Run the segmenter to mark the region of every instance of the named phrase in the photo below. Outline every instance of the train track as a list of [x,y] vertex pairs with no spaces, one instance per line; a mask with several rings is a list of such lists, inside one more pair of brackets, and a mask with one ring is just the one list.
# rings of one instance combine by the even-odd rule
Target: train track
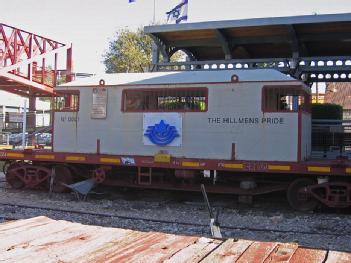
[[5,216],[0,215],[0,222],[4,222],[9,221],[18,220],[18,218]]
[[[106,213],[87,212],[87,211],[65,209],[61,208],[57,208],[38,206],[18,204],[8,203],[4,202],[0,202],[0,205],[6,207],[11,207],[25,209],[34,209],[44,211],[56,212],[79,215],[86,215],[94,217],[106,218],[124,220],[130,220],[138,222],[151,223],[157,224],[176,225],[186,227],[195,227],[203,229],[209,228],[209,224],[195,223],[186,222],[171,220],[164,220],[160,219],[146,218],[130,216],[124,216]],[[322,231],[318,232],[314,231],[307,231],[285,230],[269,228],[242,227],[228,226],[224,225],[220,228],[225,231],[236,231],[259,232],[265,232],[283,234],[315,235],[332,236],[338,237],[343,236],[350,235],[350,233],[328,232]],[[20,219],[18,218],[5,217],[9,220]]]

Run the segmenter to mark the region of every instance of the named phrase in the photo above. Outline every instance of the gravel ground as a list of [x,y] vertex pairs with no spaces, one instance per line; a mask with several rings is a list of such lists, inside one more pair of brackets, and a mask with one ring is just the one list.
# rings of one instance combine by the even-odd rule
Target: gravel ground
[[[222,233],[224,237],[238,238],[264,241],[297,242],[303,246],[336,250],[351,251],[351,217],[349,211],[329,211],[323,210],[313,213],[300,213],[290,210],[283,194],[258,197],[253,206],[243,205],[238,203],[235,196],[209,195],[212,206],[220,211],[219,221],[222,227]],[[0,177],[0,203],[9,202],[20,205],[31,205],[45,207],[71,209],[89,212],[109,214],[119,216],[154,219],[159,220],[172,220],[176,222],[181,222],[203,224],[209,224],[209,215],[203,203],[201,194],[182,192],[173,192],[146,190],[132,190],[126,191],[115,189],[97,189],[105,195],[93,195],[85,202],[76,200],[72,194],[54,194],[50,197],[46,192],[23,190],[15,190],[7,188],[2,174]],[[19,218],[27,218],[40,215],[45,215],[55,219],[61,219],[90,224],[126,228],[144,231],[160,231],[170,233],[210,236],[210,231],[209,227],[152,222],[143,220],[133,220],[114,217],[105,217],[53,211],[49,211],[42,209],[27,209],[0,205],[0,216]],[[251,229],[265,229],[268,231],[255,231]],[[239,230],[226,228],[233,227],[240,228]]]

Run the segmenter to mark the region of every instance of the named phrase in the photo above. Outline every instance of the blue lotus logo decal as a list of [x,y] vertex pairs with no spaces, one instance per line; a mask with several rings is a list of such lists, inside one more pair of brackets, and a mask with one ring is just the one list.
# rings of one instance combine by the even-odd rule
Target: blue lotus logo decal
[[178,132],[175,126],[172,126],[168,124],[166,124],[164,120],[161,120],[159,124],[155,124],[154,126],[150,126],[149,125],[144,135],[148,137],[151,142],[157,145],[164,146],[170,144],[175,138],[179,136]]

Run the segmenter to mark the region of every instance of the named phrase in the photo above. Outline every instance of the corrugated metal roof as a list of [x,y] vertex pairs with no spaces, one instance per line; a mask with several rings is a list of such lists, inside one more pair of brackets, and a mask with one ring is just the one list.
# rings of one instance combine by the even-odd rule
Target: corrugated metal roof
[[325,99],[324,98],[325,103],[332,103],[337,104],[342,106],[344,110],[350,110],[351,108],[351,83],[345,82],[341,82],[337,83],[328,83],[326,88]]
[[86,78],[79,79],[69,83],[64,84],[58,87],[63,87],[67,86],[71,87],[76,86],[98,86],[101,79],[105,80],[105,85],[140,85],[163,84],[177,84],[200,83],[230,82],[231,78],[234,74],[238,76],[240,81],[296,81],[295,79],[272,69],[259,69],[251,70],[247,69],[245,70],[222,70],[200,71],[165,72],[139,73],[122,73],[98,75]]
[[60,220],[56,221],[45,217],[38,217],[30,219],[21,220],[0,224],[0,261],[5,262],[104,262],[188,262],[205,262],[209,263],[216,262],[292,262],[296,263],[305,262],[313,263],[326,262],[351,262],[351,254],[343,252],[319,250],[299,247],[296,243],[284,243],[229,239],[225,240],[218,240],[209,238],[177,235],[154,232],[143,232],[123,229],[84,225]]

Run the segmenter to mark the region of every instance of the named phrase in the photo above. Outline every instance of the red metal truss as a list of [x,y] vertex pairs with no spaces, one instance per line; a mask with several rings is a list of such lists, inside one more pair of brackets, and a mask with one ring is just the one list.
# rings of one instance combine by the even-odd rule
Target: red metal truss
[[45,37],[20,29],[4,24],[0,24],[0,89],[22,96],[30,97],[37,96],[45,96],[53,94],[53,87],[56,86],[57,78],[58,56],[63,53],[66,67],[66,81],[71,81],[72,65],[72,47]]

